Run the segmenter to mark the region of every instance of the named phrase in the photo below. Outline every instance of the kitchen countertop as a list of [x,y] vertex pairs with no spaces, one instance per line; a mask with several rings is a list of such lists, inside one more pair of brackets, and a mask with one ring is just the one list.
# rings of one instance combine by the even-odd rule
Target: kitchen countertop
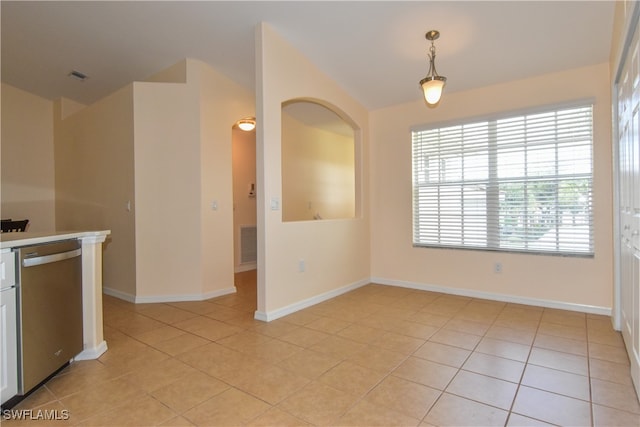
[[20,232],[0,233],[0,249],[5,249],[44,243],[62,240],[94,237],[98,238],[100,237],[104,238],[111,233],[110,230],[102,230],[100,231],[66,231],[44,232]]

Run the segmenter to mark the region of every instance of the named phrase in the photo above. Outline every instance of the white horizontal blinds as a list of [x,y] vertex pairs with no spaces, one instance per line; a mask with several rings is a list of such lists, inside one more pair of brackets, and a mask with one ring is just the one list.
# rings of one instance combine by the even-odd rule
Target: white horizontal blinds
[[413,132],[414,245],[455,247],[571,254],[593,254],[591,189],[592,185],[592,108],[587,106]]
[[486,189],[489,175],[488,160],[488,123],[461,125],[413,133],[414,184],[414,243],[421,244],[455,246],[486,246]]

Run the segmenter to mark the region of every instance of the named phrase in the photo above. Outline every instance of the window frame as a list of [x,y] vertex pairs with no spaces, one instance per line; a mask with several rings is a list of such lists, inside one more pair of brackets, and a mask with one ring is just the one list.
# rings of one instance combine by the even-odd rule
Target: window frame
[[[470,117],[415,126],[410,127],[411,147],[412,225],[411,231],[413,247],[439,249],[467,250],[488,252],[517,253],[532,255],[543,255],[590,258],[595,257],[595,196],[594,192],[595,162],[595,118],[596,104],[594,98],[588,98],[569,102],[550,104],[524,109],[504,111],[487,115]],[[556,113],[560,111],[591,107],[590,130],[590,171],[587,178],[589,185],[590,196],[588,200],[587,232],[588,236],[588,247],[586,251],[573,251],[559,248],[555,250],[508,247],[501,247],[499,230],[494,236],[487,232],[485,246],[467,246],[462,242],[458,244],[443,244],[439,236],[438,241],[441,243],[419,242],[417,232],[417,195],[415,145],[414,141],[416,132],[440,130],[450,127],[476,125],[483,122],[494,123],[501,121],[519,118],[526,116],[549,113]],[[494,222],[492,226],[487,219],[486,229],[500,227],[500,221],[501,209],[499,203],[492,209],[485,204],[484,211],[487,218],[492,217]],[[487,167],[495,172],[497,168],[497,151],[495,147],[487,149],[487,155],[493,159],[487,161],[494,165]],[[498,185],[504,182],[493,176],[486,178],[487,190],[492,185]],[[560,184],[563,175],[555,175],[555,182]],[[553,165],[558,166],[559,160],[556,156]],[[486,144],[496,144],[496,140],[490,141]],[[465,186],[465,180],[460,180],[461,186]],[[497,246],[488,246],[492,241],[495,245],[497,239]],[[439,214],[433,217],[441,220]],[[498,196],[493,203],[500,201]],[[554,207],[561,206],[557,201]],[[557,148],[559,144],[555,143],[553,147]],[[526,147],[521,152],[526,153]]]

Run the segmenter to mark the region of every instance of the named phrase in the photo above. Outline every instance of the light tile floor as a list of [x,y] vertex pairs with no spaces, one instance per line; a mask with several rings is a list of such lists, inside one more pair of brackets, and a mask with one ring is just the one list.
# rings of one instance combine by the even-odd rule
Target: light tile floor
[[[236,275],[238,293],[202,302],[134,305],[105,295],[104,302],[105,334],[109,349],[99,360],[74,363],[14,408],[58,414],[68,410],[69,420],[45,421],[46,425],[121,426],[125,425],[208,426],[364,425],[369,426],[523,426],[527,425],[606,426],[640,426],[640,407],[630,380],[628,361],[620,334],[612,330],[608,317],[490,301],[372,284],[267,324],[252,319],[256,304],[255,271]],[[44,425],[42,421],[3,421],[6,426],[29,424]]]

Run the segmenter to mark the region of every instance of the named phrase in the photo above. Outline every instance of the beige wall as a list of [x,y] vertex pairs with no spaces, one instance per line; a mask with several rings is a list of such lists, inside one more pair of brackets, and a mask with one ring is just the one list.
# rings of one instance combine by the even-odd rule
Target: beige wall
[[77,104],[59,100],[55,102],[54,124],[56,192],[56,227],[61,230],[96,230],[110,229],[112,233],[104,245],[103,286],[126,295],[136,295],[135,215],[134,164],[133,86],[129,85],[81,110]]
[[1,88],[1,194],[0,217],[6,218],[31,220],[27,230],[37,232],[55,230],[55,188],[53,134],[53,102],[2,83]]
[[148,298],[182,295],[199,295],[202,291],[200,253],[200,200],[199,193],[200,177],[198,111],[197,99],[185,84],[135,82],[134,87],[134,140],[135,176],[136,296],[141,302]]
[[[368,112],[283,39],[267,23],[257,27],[257,118],[260,125],[257,129],[258,199],[258,318],[272,319],[366,281],[370,273],[368,195]],[[357,217],[353,219],[283,223],[281,208],[271,209],[272,201],[280,205],[282,200],[281,139],[281,106],[284,101],[305,98],[322,103],[341,114],[356,129],[357,191]],[[298,271],[302,259],[305,265],[305,272]]]
[[138,280],[137,298],[142,301],[207,298],[234,291],[233,191],[232,182],[232,126],[238,118],[254,112],[254,100],[251,94],[203,62],[191,59],[187,59],[150,78],[153,82],[135,83],[135,112],[136,225]]
[[[438,109],[428,109],[422,101],[368,112],[265,24],[257,29],[257,106],[251,94],[203,63],[189,59],[149,79],[156,82],[182,80],[188,83],[135,83],[84,109],[61,101],[52,103],[2,84],[2,216],[15,216],[8,207],[37,202],[33,215],[43,227],[63,229],[96,228],[113,230],[104,252],[104,285],[121,293],[146,297],[181,295],[213,295],[233,288],[234,250],[232,155],[232,126],[236,119],[258,112],[257,217],[259,232],[259,317],[272,318],[364,282],[370,277],[385,283],[422,287],[437,286],[453,292],[515,298],[529,303],[538,300],[606,308],[612,305],[612,221],[609,63],[465,92],[446,93]],[[586,98],[595,99],[594,203],[595,257],[591,259],[412,248],[410,127],[475,117]],[[298,97],[319,100],[334,107],[356,127],[356,215],[353,219],[288,223],[282,222],[281,103]],[[9,159],[24,155],[21,140],[38,140],[47,153],[19,171]],[[166,232],[175,219],[188,218],[187,230]],[[37,184],[18,174],[32,170],[39,176]],[[55,213],[53,209],[53,156],[55,151]],[[503,264],[502,274],[492,272],[496,260]],[[136,290],[136,262],[143,277]],[[280,203],[280,209],[271,210],[272,198]],[[306,271],[298,271],[302,260]],[[218,210],[210,209],[214,200]]]
[[353,218],[355,214],[355,199],[354,138],[349,137],[305,124],[282,111],[282,211],[283,221],[293,221],[312,220],[317,217],[324,219]]
[[[58,225],[67,228],[107,228],[113,231],[105,250],[104,285],[113,294],[141,302],[206,298],[234,291],[232,166],[231,157],[231,129],[237,119],[254,111],[253,95],[200,61],[187,59],[151,77],[148,82],[136,82],[82,110],[70,103],[56,102],[56,116],[68,116],[63,120],[56,120],[56,178]],[[213,201],[218,205],[216,211],[210,207]]]
[[[441,287],[451,292],[520,299],[525,302],[540,300],[608,309],[612,306],[612,222],[611,119],[608,63],[502,84],[466,92],[444,93],[442,103],[435,109],[427,108],[422,100],[417,102],[374,111],[371,115],[372,155],[372,232],[372,280],[421,287]],[[595,258],[579,258],[476,251],[421,248],[412,248],[412,224],[411,127],[433,123],[440,123],[589,98],[594,99],[594,224]],[[493,272],[494,263],[500,261],[504,270],[499,274]]]
[[[196,82],[199,94],[200,116],[200,148],[201,190],[200,197],[202,202],[200,207],[202,234],[201,238],[202,256],[200,261],[203,269],[202,284],[206,295],[214,295],[234,289],[234,247],[233,200],[232,128],[236,121],[243,117],[255,115],[255,95],[201,61],[189,60],[188,78]],[[217,202],[217,210],[212,209],[213,201]]]
[[250,185],[256,183],[256,134],[254,130],[250,132],[234,129],[232,139],[233,177],[234,232],[234,261],[235,271],[241,271],[256,268],[257,264],[241,265],[240,252],[240,226],[257,225],[256,197],[249,197]]

